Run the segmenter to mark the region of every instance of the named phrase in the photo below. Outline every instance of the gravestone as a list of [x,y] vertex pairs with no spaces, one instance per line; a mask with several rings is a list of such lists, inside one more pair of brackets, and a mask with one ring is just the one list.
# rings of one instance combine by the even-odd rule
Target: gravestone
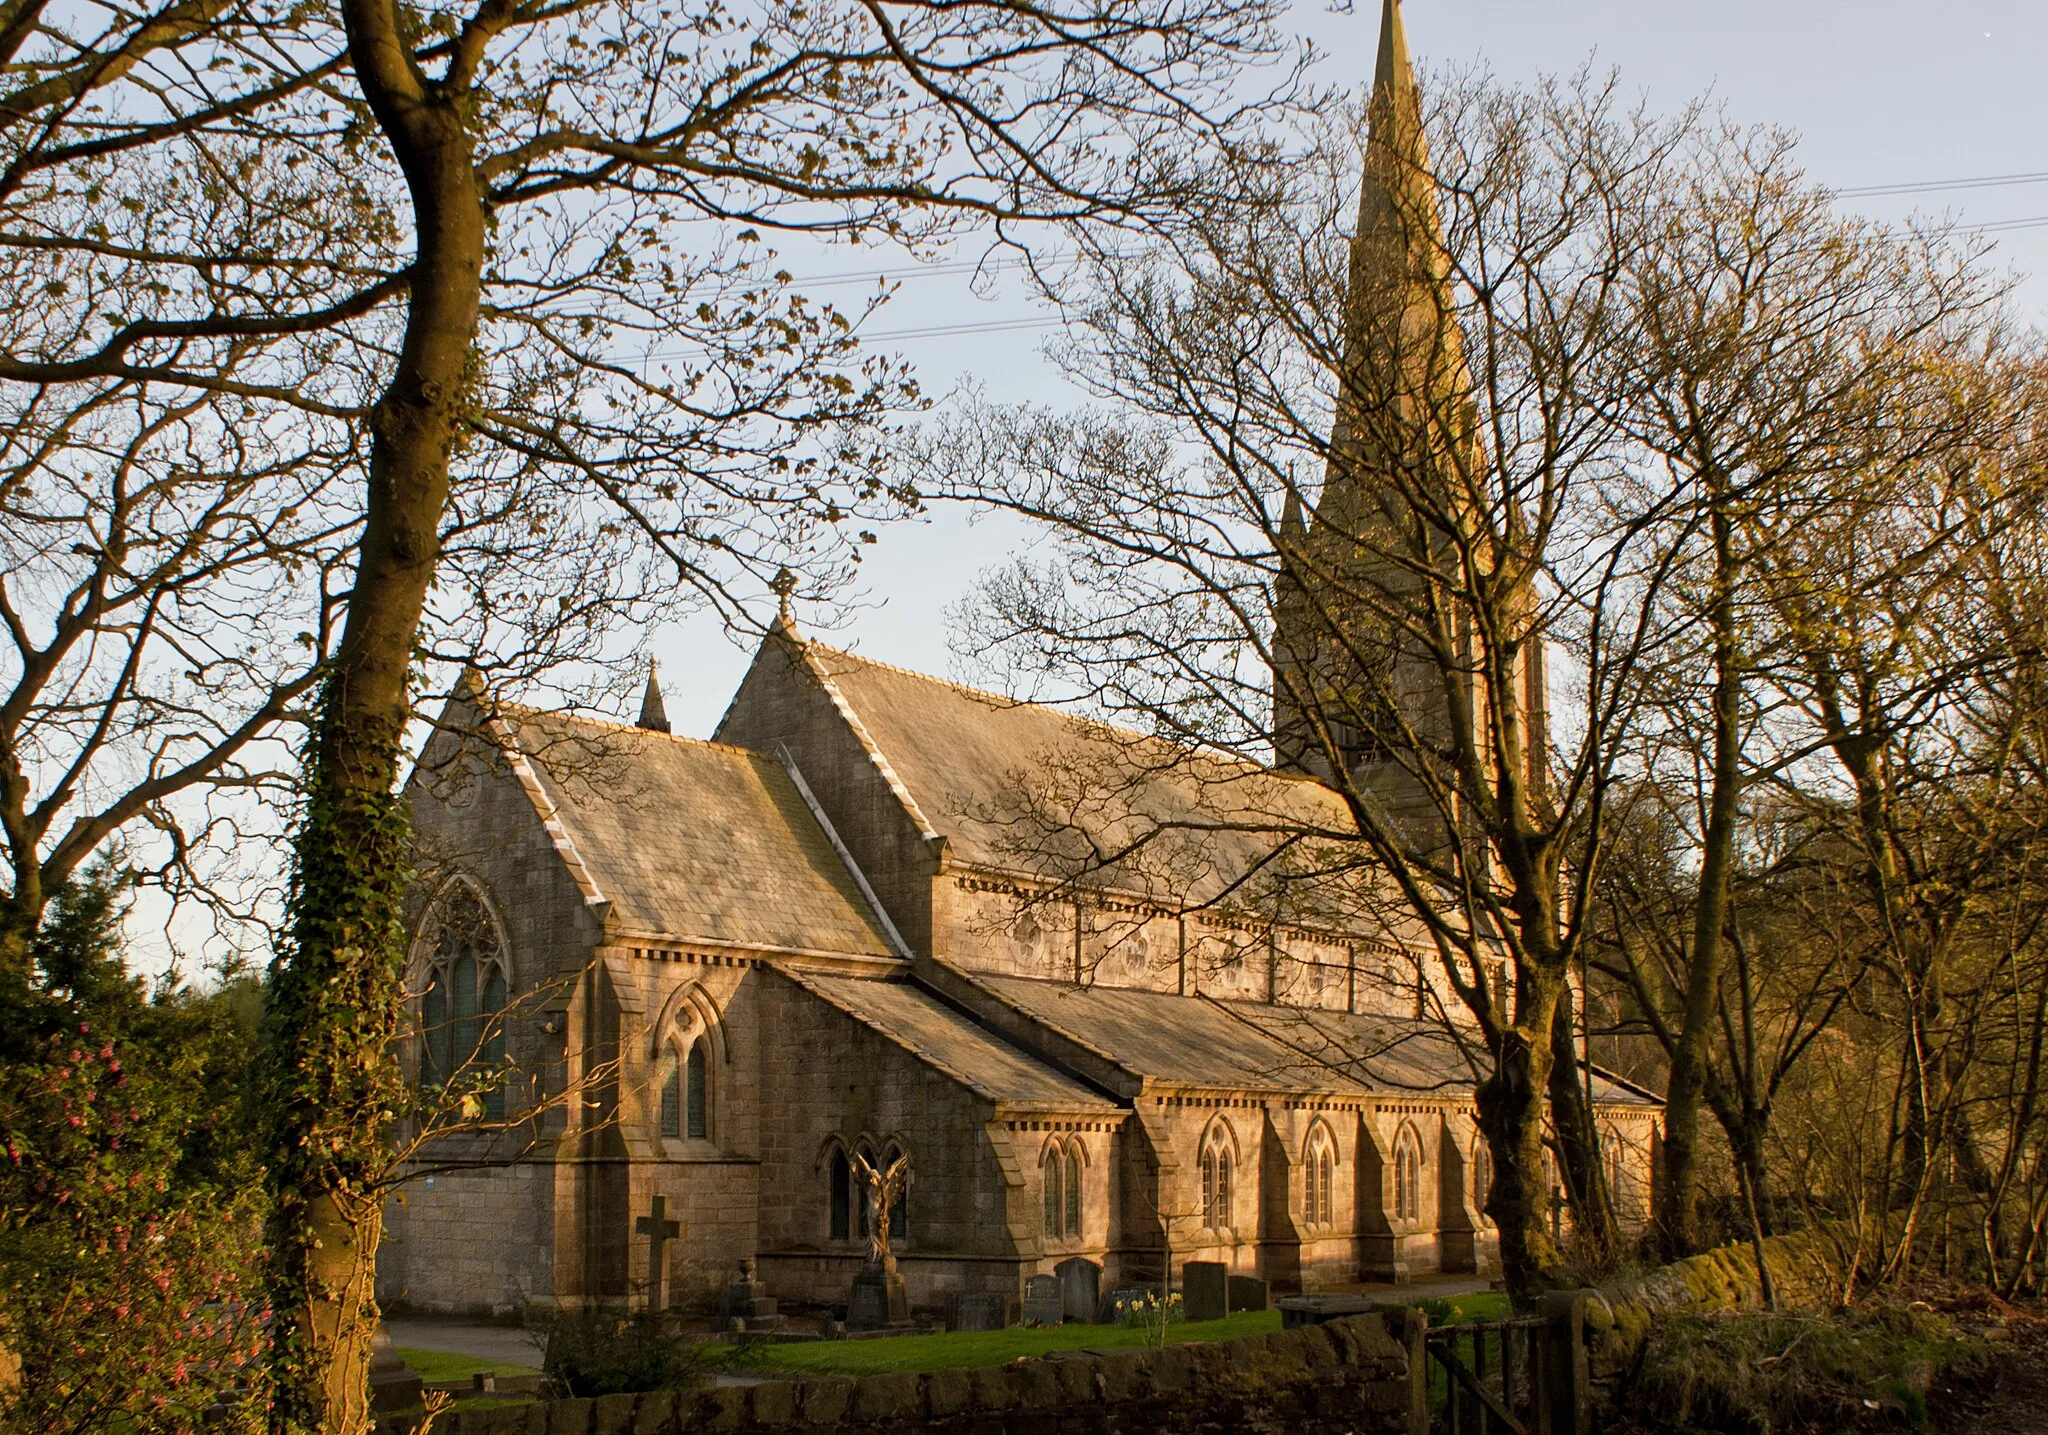
[[779,1314],[777,1301],[768,1295],[766,1287],[758,1278],[756,1261],[749,1256],[741,1262],[737,1277],[727,1285],[724,1313],[728,1320],[739,1322],[737,1329],[747,1332],[764,1332],[779,1328],[787,1319]]
[[380,1322],[373,1333],[368,1378],[373,1409],[381,1412],[402,1409],[419,1404],[423,1395],[423,1379],[409,1367],[394,1347],[388,1332]]
[[1228,1267],[1220,1262],[1188,1261],[1182,1265],[1184,1316],[1188,1322],[1219,1320],[1228,1315]]
[[1036,1275],[1026,1278],[1023,1308],[1023,1319],[1026,1324],[1056,1325],[1061,1322],[1064,1312],[1061,1281],[1054,1275]]
[[909,1324],[909,1310],[904,1283],[891,1258],[885,1265],[871,1265],[863,1268],[854,1278],[847,1310],[846,1325],[849,1330],[871,1331]]
[[949,1328],[955,1331],[992,1331],[1005,1328],[1008,1302],[1002,1296],[986,1293],[959,1293],[952,1297]]
[[1074,1257],[1055,1266],[1055,1275],[1061,1285],[1063,1318],[1091,1323],[1097,1319],[1100,1300],[1101,1266],[1083,1257]]
[[1250,1311],[1262,1311],[1269,1308],[1269,1293],[1267,1281],[1259,1278],[1232,1274],[1227,1279],[1227,1303],[1229,1312]]

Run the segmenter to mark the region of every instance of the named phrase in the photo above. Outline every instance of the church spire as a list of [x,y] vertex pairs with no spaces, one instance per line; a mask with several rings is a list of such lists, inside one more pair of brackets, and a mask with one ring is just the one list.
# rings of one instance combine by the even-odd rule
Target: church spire
[[658,681],[657,664],[651,659],[638,722],[640,728],[665,734],[671,731]]
[[[1414,559],[1402,551],[1418,517],[1439,509],[1441,501],[1416,503],[1416,485],[1432,486],[1461,465],[1446,461],[1464,431],[1470,394],[1416,79],[1399,0],[1383,0],[1356,226],[1351,247],[1335,371],[1335,420],[1320,492],[1305,514],[1292,494],[1281,522],[1282,578],[1276,589],[1274,722],[1280,763],[1329,776],[1324,743],[1346,754],[1386,753],[1387,714],[1397,694],[1430,686],[1396,670],[1414,665],[1380,610],[1401,589]],[[1404,713],[1418,733],[1441,727],[1440,714]],[[1349,593],[1347,612],[1308,594]]]

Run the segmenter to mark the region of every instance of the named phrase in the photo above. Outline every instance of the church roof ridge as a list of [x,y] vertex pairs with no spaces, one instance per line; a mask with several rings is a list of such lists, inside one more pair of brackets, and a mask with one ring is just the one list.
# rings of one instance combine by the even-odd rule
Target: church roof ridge
[[[987,1101],[1006,1108],[1123,1114],[1123,1106],[1051,1067],[1003,1036],[943,1003],[908,977],[828,976],[777,965],[778,973],[814,996],[854,1018],[924,1064]],[[879,990],[907,998],[917,1013],[883,1011],[871,998]],[[967,1068],[973,1058],[981,1057],[984,1069],[972,1074]],[[974,1051],[945,1049],[964,1040]]]
[[501,701],[494,704],[494,713],[527,715],[538,718],[581,723],[629,734],[665,739],[676,743],[725,751],[774,764],[773,756],[742,745],[641,726],[631,721],[562,709],[550,709],[531,704]]
[[[1134,727],[1072,710],[1057,703],[1018,698],[829,645],[815,638],[800,640],[805,651],[845,658],[864,666],[940,686],[1000,709],[1036,710],[1080,726],[1135,741],[1175,746],[1174,740]],[[1311,774],[1287,770],[1207,744],[1188,744],[1193,753],[1211,761],[1242,767],[1248,774],[1328,788],[1328,784]]]

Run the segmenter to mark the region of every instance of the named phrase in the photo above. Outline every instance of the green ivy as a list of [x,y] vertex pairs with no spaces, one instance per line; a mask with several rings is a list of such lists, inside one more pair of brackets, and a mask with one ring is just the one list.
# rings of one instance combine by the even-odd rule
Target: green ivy
[[[327,1429],[326,1383],[337,1353],[363,1349],[378,1317],[370,1275],[391,1168],[392,1126],[405,1094],[395,1046],[403,1003],[403,897],[410,878],[407,818],[389,766],[373,760],[366,768],[337,758],[344,745],[332,689],[322,696],[322,720],[306,762],[307,795],[296,844],[288,911],[289,947],[273,965],[265,1024],[267,1086],[264,1099],[271,1199],[268,1287],[273,1319],[268,1356],[272,1429],[283,1435],[355,1435]],[[344,1283],[332,1269],[337,1218],[360,1253],[356,1281]],[[350,750],[396,756],[399,733],[348,733]],[[342,1332],[328,1349],[313,1337],[308,1313],[326,1310]]]

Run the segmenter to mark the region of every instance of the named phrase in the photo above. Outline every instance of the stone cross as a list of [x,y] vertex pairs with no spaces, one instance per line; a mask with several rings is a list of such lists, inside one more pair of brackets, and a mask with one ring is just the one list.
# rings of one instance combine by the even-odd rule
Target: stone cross
[[889,1242],[889,1217],[907,1188],[909,1177],[909,1156],[900,1155],[884,1169],[878,1170],[862,1155],[855,1155],[856,1174],[866,1185],[864,1196],[870,1244],[869,1266],[887,1268],[892,1264]]
[[649,1309],[657,1313],[666,1309],[665,1292],[666,1263],[664,1247],[668,1240],[679,1238],[683,1233],[682,1222],[666,1218],[665,1197],[656,1194],[652,1199],[650,1214],[636,1219],[635,1233],[646,1237],[649,1245]]

